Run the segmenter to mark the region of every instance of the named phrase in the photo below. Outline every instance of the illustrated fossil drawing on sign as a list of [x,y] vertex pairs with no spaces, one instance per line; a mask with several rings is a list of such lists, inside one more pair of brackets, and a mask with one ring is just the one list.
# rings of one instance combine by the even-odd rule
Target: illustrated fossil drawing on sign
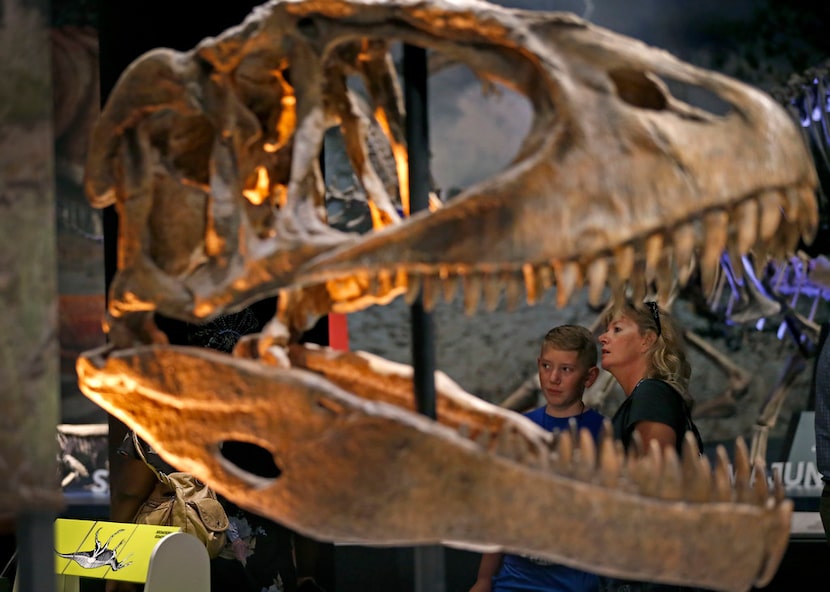
[[110,567],[114,572],[131,565],[132,562],[128,561],[129,557],[122,561],[117,558],[118,549],[124,544],[125,540],[120,541],[114,548],[110,548],[110,544],[113,538],[124,531],[124,529],[119,529],[112,533],[105,543],[101,544],[99,537],[101,527],[95,531],[94,537],[95,541],[94,548],[88,551],[79,551],[71,553],[67,553],[55,551],[57,556],[75,561],[79,566],[85,569],[95,569],[101,567]]
[[[596,448],[588,436],[554,438],[524,418],[474,397],[439,371],[436,375],[437,421],[416,413],[411,368],[359,352],[337,352],[296,341],[322,314],[352,312],[402,296],[431,309],[439,299],[462,298],[466,313],[524,299],[532,304],[552,288],[561,307],[583,286],[593,304],[607,291],[637,298],[656,293],[663,301],[697,269],[707,291],[714,288],[723,252],[763,261],[788,257],[800,240],[811,241],[817,224],[816,173],[799,131],[784,109],[763,93],[727,77],[685,64],[669,54],[565,14],[512,10],[478,1],[283,0],[260,5],[243,23],[184,52],[155,49],[130,64],[112,91],[93,134],[84,180],[88,198],[97,208],[114,204],[119,215],[118,270],[110,287],[107,326],[110,343],[78,358],[79,386],[88,397],[133,428],[178,469],[190,471],[236,503],[318,539],[386,545],[441,544],[528,554],[609,575],[740,592],[771,580],[787,546],[792,508],[779,482],[754,479],[746,445],[739,440],[732,463],[720,448],[715,466],[695,454],[627,457],[608,435]],[[486,79],[522,93],[533,108],[533,123],[512,163],[431,211],[399,215],[365,148],[366,124],[347,79],[360,77],[398,163],[398,172],[406,173],[406,155],[400,82],[388,52],[398,42],[446,54]],[[327,225],[319,157],[326,129],[339,124],[354,171],[374,208],[378,230],[364,235],[340,232]],[[273,296],[279,297],[274,317],[260,334],[242,338],[233,355],[167,344],[153,314],[200,323]],[[281,472],[276,479],[250,474],[221,456],[220,443],[243,441],[269,450]],[[725,114],[711,113],[672,96],[669,82],[702,89],[730,107]]]

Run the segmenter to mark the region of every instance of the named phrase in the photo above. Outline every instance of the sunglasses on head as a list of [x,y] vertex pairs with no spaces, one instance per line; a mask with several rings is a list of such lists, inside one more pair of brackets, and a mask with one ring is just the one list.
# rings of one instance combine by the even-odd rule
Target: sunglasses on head
[[645,303],[648,307],[655,322],[656,326],[656,331],[659,338],[662,332],[658,303],[654,301],[650,301]]

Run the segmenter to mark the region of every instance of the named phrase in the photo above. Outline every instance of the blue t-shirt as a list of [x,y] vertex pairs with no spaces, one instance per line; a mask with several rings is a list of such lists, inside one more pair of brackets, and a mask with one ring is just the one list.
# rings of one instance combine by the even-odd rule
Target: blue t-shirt
[[524,414],[535,423],[546,430],[551,432],[557,430],[566,432],[569,428],[569,423],[571,419],[576,419],[577,429],[587,428],[594,437],[597,442],[603,424],[604,416],[595,410],[587,407],[581,414],[571,417],[560,418],[551,416],[546,414],[544,406]]
[[[502,565],[498,573],[493,579],[493,592],[597,592],[599,588],[599,579],[597,575],[566,566],[535,558],[505,553]],[[548,431],[561,430],[568,430],[570,418],[558,418],[547,415],[543,406],[524,415]],[[587,409],[575,417],[578,429],[587,428],[597,441],[603,422],[603,415],[592,409]]]

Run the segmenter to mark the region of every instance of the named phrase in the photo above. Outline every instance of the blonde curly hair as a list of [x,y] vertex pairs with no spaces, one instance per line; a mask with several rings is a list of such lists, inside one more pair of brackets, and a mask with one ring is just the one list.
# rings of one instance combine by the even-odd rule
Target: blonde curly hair
[[646,354],[649,371],[646,377],[659,379],[668,383],[680,393],[690,412],[694,402],[688,391],[691,373],[691,368],[685,352],[685,342],[682,332],[671,314],[654,302],[636,304],[628,299],[614,302],[607,312],[604,319],[606,326],[615,319],[625,317],[636,324],[641,335],[651,331],[658,337]]

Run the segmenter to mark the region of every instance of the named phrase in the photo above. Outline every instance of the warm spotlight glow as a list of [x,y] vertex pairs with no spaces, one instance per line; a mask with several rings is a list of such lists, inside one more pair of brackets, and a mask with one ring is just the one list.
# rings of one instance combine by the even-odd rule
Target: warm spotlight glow
[[270,194],[270,181],[268,172],[264,166],[260,166],[256,168],[256,181],[253,188],[243,190],[243,194],[252,205],[260,205],[267,199]]
[[409,180],[408,177],[408,154],[405,146],[395,140],[391,131],[386,114],[382,108],[377,108],[374,114],[377,121],[390,143],[395,161],[402,209],[404,216],[408,217],[410,213]]

